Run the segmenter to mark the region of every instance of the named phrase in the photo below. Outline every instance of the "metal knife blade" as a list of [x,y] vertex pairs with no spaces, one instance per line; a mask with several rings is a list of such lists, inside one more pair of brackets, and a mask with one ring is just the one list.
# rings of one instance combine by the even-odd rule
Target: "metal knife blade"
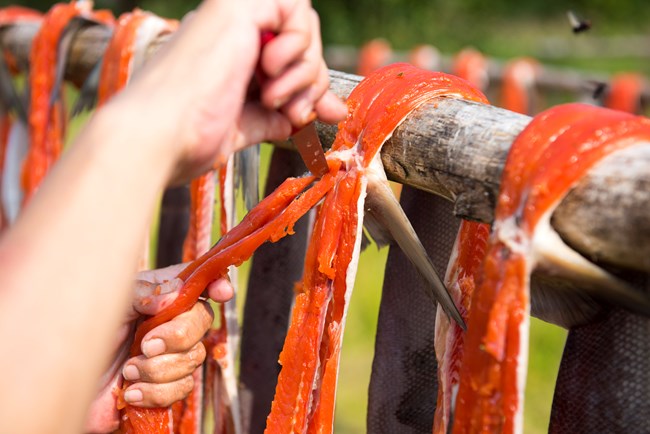
[[303,161],[311,173],[317,177],[321,177],[329,171],[329,167],[323,149],[320,139],[316,130],[314,122],[311,122],[304,127],[293,134],[291,139],[300,154]]

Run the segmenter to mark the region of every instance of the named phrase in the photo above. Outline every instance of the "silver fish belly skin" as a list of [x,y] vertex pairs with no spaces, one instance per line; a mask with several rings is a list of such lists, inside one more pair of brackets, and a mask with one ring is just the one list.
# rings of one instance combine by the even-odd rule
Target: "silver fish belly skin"
[[[391,247],[387,262],[378,322],[374,358],[370,383],[367,422],[367,432],[372,434],[387,433],[431,433],[437,396],[437,366],[434,348],[435,319],[437,306],[426,293],[423,287],[426,283],[397,245]],[[402,189],[401,204],[436,268],[443,271],[446,267],[459,225],[459,220],[453,216],[453,205],[444,199],[406,186]]]

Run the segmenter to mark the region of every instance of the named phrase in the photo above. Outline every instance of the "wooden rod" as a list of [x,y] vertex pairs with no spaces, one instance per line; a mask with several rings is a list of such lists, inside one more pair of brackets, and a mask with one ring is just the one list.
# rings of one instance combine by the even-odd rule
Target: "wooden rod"
[[[389,179],[440,195],[454,202],[456,215],[489,223],[492,219],[501,174],[511,142],[530,121],[529,117],[498,108],[454,99],[444,99],[434,104],[429,104],[417,110],[402,124],[384,147],[381,154]],[[566,243],[590,259],[617,267],[648,272],[650,268],[650,173],[650,143],[639,144],[609,156],[576,186],[561,203],[551,221]],[[75,40],[67,69],[67,78],[74,82],[81,82],[100,57],[108,39],[108,33],[89,28],[81,31]],[[17,26],[0,32],[0,44],[25,62],[28,57],[31,34]],[[331,90],[344,99],[362,78],[357,76],[330,70]],[[319,135],[326,145],[332,143],[336,130],[335,126],[318,124]],[[153,45],[152,53],[163,44],[166,37]]]

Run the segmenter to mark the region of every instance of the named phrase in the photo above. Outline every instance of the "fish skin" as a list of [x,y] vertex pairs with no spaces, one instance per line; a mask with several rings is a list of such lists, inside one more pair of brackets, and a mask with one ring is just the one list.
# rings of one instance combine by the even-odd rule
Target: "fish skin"
[[[387,433],[431,433],[437,394],[437,365],[434,350],[434,332],[437,305],[425,293],[425,284],[401,249],[391,246],[387,262],[378,322],[374,357],[370,382],[367,421],[367,431],[372,434]],[[439,197],[404,185],[400,202],[403,208],[437,269],[445,269],[454,243],[460,220],[453,216],[453,204]]]
[[2,186],[0,193],[0,200],[2,201],[5,214],[8,220],[6,223],[11,224],[17,219],[22,204],[23,196],[20,180],[20,174],[21,164],[28,152],[29,141],[27,124],[17,119],[12,124],[8,133],[4,159],[4,166],[2,169],[0,185]]
[[64,29],[59,40],[57,50],[57,56],[56,71],[49,104],[51,110],[61,95],[63,85],[66,66],[72,43],[79,31],[94,24],[98,23],[89,17],[77,16],[70,20]]
[[7,64],[3,55],[0,55],[0,111],[5,112],[13,111],[17,115],[21,122],[26,123],[28,117],[27,112],[26,101],[22,98],[20,96],[16,88]]
[[[244,432],[259,433],[264,431],[275,392],[277,378],[281,368],[278,360],[288,328],[295,283],[300,281],[303,273],[302,266],[306,251],[308,235],[307,219],[303,218],[294,226],[295,234],[272,244],[264,244],[257,249],[253,258],[247,292],[247,300],[252,302],[245,303],[241,343],[240,370],[240,397]],[[296,152],[279,148],[274,148],[265,189],[265,196],[270,195],[288,176],[298,176],[304,172],[304,163]]]
[[584,325],[600,319],[606,309],[605,305],[564,277],[537,270],[532,273],[530,285],[531,316],[535,317],[549,323],[568,329],[572,327]]
[[[555,434],[608,433],[650,433],[650,344],[650,319],[632,313],[621,308],[611,308],[602,319],[581,327],[574,327],[569,332],[557,379],[550,420],[549,433]],[[650,290],[650,282],[645,277],[637,280],[637,288],[644,288],[646,292]]]
[[102,67],[103,59],[103,55],[102,55],[82,85],[77,98],[71,110],[71,117],[75,117],[86,111],[92,110],[96,103],[98,94],[99,79]]
[[259,201],[259,179],[260,157],[260,144],[259,143],[247,147],[241,150],[234,155],[235,177],[235,185],[239,186],[243,192],[244,202],[247,210],[251,210]]

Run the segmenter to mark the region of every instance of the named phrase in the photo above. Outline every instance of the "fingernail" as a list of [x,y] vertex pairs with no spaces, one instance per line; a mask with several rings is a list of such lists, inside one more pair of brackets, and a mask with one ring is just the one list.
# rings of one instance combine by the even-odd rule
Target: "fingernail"
[[303,111],[301,119],[303,125],[306,125],[310,123],[316,119],[316,114],[314,110],[313,111],[313,106],[309,106],[308,108]]
[[162,339],[158,338],[154,338],[146,341],[142,345],[142,351],[145,356],[149,358],[162,354],[166,351],[166,347],[165,343]]
[[137,403],[142,401],[143,399],[143,394],[141,390],[137,389],[129,389],[131,390],[126,390],[124,394],[124,400],[129,403]]
[[288,99],[287,97],[280,97],[282,98],[277,98],[273,100],[273,108],[277,110],[285,104],[287,103]]
[[122,373],[123,376],[126,380],[135,381],[140,379],[139,371],[135,365],[129,364],[124,367]]

